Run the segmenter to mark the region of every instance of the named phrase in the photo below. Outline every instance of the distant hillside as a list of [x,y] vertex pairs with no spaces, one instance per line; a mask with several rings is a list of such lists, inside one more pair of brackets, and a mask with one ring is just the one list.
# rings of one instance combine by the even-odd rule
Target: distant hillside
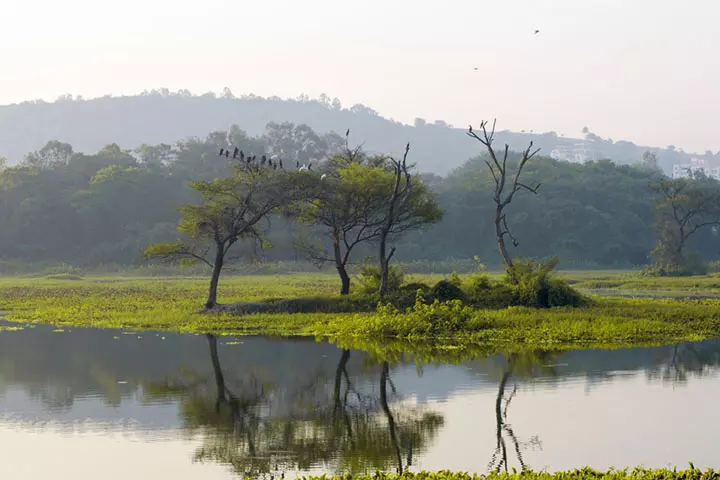
[[[162,89],[134,96],[116,97],[108,96],[89,100],[65,98],[52,103],[37,101],[0,107],[0,157],[6,157],[11,165],[21,161],[26,153],[39,149],[52,139],[71,144],[77,152],[95,152],[107,144],[116,143],[125,148],[134,148],[142,144],[171,143],[190,136],[203,137],[212,131],[226,129],[235,123],[250,134],[261,134],[270,121],[307,124],[319,133],[351,129],[353,142],[364,143],[365,150],[398,154],[409,140],[412,145],[412,158],[423,171],[445,174],[480,152],[480,145],[464,135],[464,128],[453,128],[441,121],[429,122],[417,118],[414,127],[384,118],[370,108],[360,105],[342,108],[337,100],[331,102],[326,96],[317,101],[304,98],[293,100],[247,96],[237,98],[229,94],[220,98],[211,93],[196,97],[185,90],[174,94]],[[636,163],[647,148],[622,141],[604,140],[590,132],[585,141],[600,157],[613,159],[616,163]],[[546,156],[560,145],[572,145],[584,140],[557,137],[554,133],[536,134],[502,131],[497,134],[497,144],[509,143],[512,149],[522,149],[531,138]],[[661,165],[667,172],[674,163],[685,161],[691,157],[683,152],[664,149],[653,149]],[[502,119],[498,119],[499,128],[503,126]]]

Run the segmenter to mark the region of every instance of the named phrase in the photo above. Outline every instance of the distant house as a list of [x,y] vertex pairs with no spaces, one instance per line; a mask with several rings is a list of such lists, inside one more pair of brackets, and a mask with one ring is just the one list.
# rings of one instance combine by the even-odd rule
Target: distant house
[[673,165],[672,178],[689,178],[699,173],[701,173],[708,177],[718,180],[720,180],[720,167],[712,167],[707,164],[706,160],[697,158],[691,158],[690,163],[676,164]]
[[584,163],[588,161],[594,161],[600,159],[600,153],[585,142],[583,142],[570,145],[559,145],[554,149],[550,153],[551,158],[561,161],[565,161],[573,163]]

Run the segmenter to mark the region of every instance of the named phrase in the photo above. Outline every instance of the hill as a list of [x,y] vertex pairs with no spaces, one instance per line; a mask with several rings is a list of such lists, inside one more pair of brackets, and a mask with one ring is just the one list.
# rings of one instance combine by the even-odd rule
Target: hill
[[[428,122],[417,118],[414,125],[407,125],[383,117],[370,108],[359,104],[344,109],[338,100],[323,96],[319,99],[300,98],[296,99],[264,98],[250,95],[237,98],[227,91],[221,98],[212,93],[193,95],[187,91],[173,93],[163,89],[133,96],[105,97],[90,99],[63,97],[52,103],[38,101],[0,106],[0,157],[6,157],[11,165],[20,162],[28,152],[40,149],[51,139],[71,144],[76,152],[94,152],[113,142],[124,148],[135,148],[143,144],[173,143],[179,139],[190,137],[204,137],[210,131],[226,130],[234,123],[251,135],[261,134],[270,121],[310,125],[318,133],[351,129],[354,142],[363,143],[366,150],[387,153],[400,153],[408,140],[412,145],[413,159],[423,171],[444,175],[470,158],[480,153],[479,145],[465,137],[464,128],[454,128],[442,121]],[[552,132],[541,134],[498,131],[497,143],[508,143],[512,149],[522,149],[532,139],[546,156],[559,146],[569,146],[583,142],[593,150],[595,158],[608,158],[619,164],[636,163],[648,148],[624,141],[605,140],[589,132],[584,140],[559,137]],[[687,161],[691,155],[674,149],[649,149],[656,153],[660,166],[668,173],[672,164]]]

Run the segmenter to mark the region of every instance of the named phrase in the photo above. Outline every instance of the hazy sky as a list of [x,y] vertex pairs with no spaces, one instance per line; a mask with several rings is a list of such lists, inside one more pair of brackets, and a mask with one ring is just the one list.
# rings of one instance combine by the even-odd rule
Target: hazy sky
[[585,124],[597,135],[657,146],[674,144],[688,151],[720,150],[720,132],[716,113],[720,108],[720,0],[364,0],[352,2],[337,0],[125,0],[119,3],[90,0],[2,0],[0,7],[0,105],[39,98],[51,101],[64,92],[87,97],[137,93],[151,88],[188,89],[197,94],[229,87],[236,94],[294,97],[302,93],[315,97],[321,93],[340,98],[345,106],[361,102],[388,117],[410,123],[414,118],[443,119],[457,126],[495,116],[500,129],[550,131],[577,136]]

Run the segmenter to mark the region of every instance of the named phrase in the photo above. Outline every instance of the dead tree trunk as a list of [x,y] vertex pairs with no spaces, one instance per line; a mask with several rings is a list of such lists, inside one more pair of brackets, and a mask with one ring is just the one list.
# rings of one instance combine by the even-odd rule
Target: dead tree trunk
[[398,474],[402,475],[403,471],[403,465],[401,452],[397,436],[397,432],[395,420],[390,409],[387,399],[387,385],[389,381],[389,366],[388,362],[383,362],[382,367],[380,390],[380,401],[382,409],[386,416],[388,423],[388,427],[392,445],[395,451],[398,464],[397,471]]
[[378,294],[382,298],[387,294],[389,287],[389,269],[390,261],[395,252],[394,246],[387,254],[387,240],[395,224],[398,220],[398,212],[409,201],[411,190],[411,178],[406,162],[410,147],[408,142],[401,162],[391,158],[391,164],[394,175],[393,190],[388,202],[385,220],[381,226],[379,234],[379,259],[381,270],[381,280]]
[[[513,262],[505,243],[505,236],[509,237],[515,247],[518,243],[507,225],[505,209],[512,201],[515,195],[519,190],[524,189],[536,195],[540,184],[533,187],[523,184],[520,180],[523,169],[528,161],[537,154],[540,149],[532,150],[533,142],[523,151],[514,176],[508,174],[507,163],[509,151],[509,144],[505,145],[502,159],[499,159],[492,145],[495,132],[495,120],[489,133],[487,129],[487,120],[480,123],[481,135],[476,134],[470,125],[467,135],[485,145],[491,160],[485,160],[494,181],[493,201],[496,205],[494,219],[495,231],[502,261],[506,265],[510,278],[514,284],[517,280],[514,274]],[[508,183],[508,176],[512,177]]]

